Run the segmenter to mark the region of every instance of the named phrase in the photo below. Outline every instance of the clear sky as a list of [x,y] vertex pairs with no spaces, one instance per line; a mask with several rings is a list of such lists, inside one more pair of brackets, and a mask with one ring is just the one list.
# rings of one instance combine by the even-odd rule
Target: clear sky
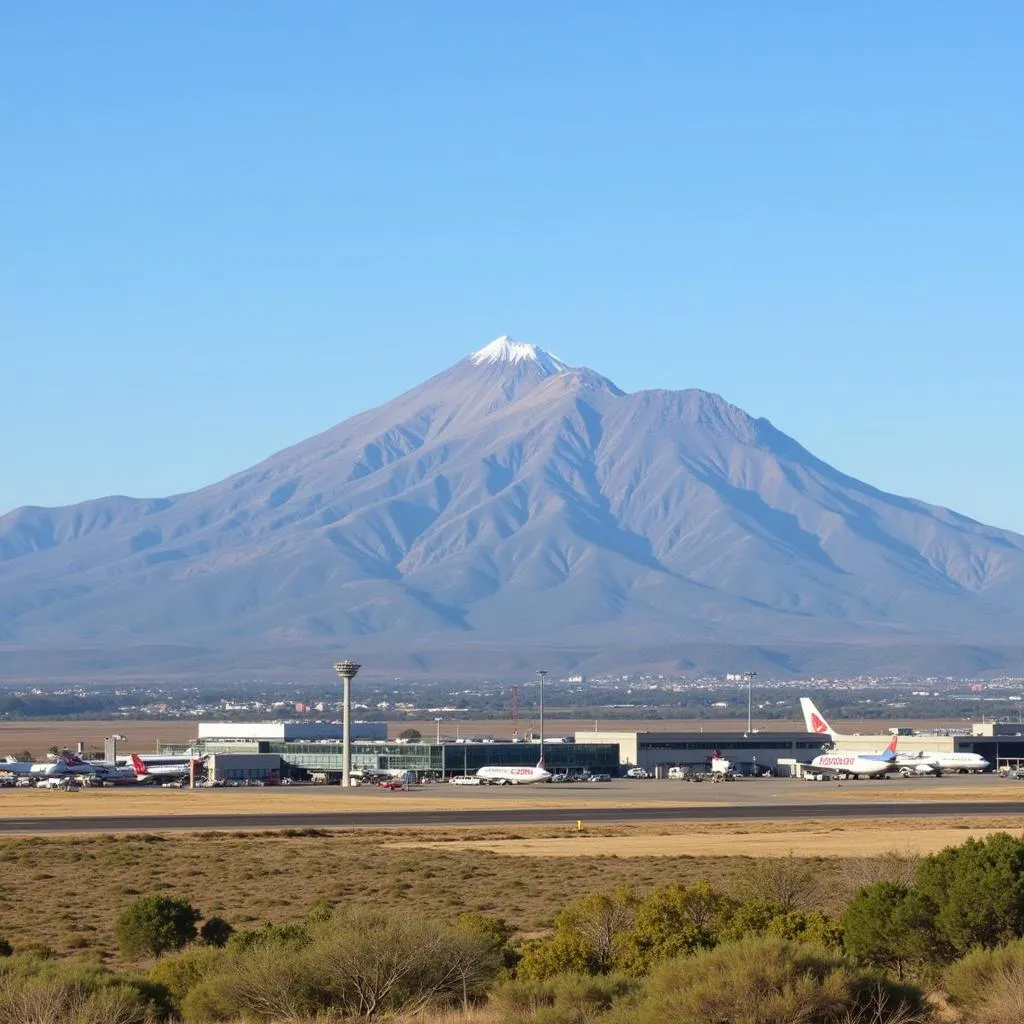
[[0,33],[0,512],[22,504],[60,504],[111,493],[160,496],[209,483],[404,390],[502,333],[541,344],[572,364],[591,365],[626,389],[704,387],[771,421],[840,469],[880,486],[1024,532],[1024,75],[1024,6],[1017,2],[643,2],[504,0],[104,3],[7,4]]

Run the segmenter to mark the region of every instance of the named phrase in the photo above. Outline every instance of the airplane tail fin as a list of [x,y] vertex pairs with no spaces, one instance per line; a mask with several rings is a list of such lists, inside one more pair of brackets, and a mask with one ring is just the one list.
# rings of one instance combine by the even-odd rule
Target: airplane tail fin
[[831,727],[810,698],[804,697],[799,700],[803,712],[806,730],[810,733],[835,737],[841,735]]
[[543,755],[541,755],[535,768],[539,771],[547,771]]
[[137,776],[145,775],[148,774],[148,770],[145,764],[136,753],[132,753],[130,756],[133,768]]
[[886,749],[885,756],[887,760],[891,760],[895,759],[896,755],[899,736],[898,734],[894,734]]

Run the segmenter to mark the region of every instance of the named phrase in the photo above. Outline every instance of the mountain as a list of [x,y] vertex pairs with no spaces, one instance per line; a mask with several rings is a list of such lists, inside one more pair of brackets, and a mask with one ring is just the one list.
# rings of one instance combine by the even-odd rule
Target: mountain
[[358,656],[381,672],[509,675],[542,659],[551,669],[758,668],[764,672],[880,670],[960,673],[1024,666],[1019,627],[1024,609],[1024,538],[934,506],[882,492],[833,469],[763,419],[755,419],[716,395],[697,390],[625,393],[594,370],[570,367],[542,349],[502,337],[405,394],[202,490],[161,499],[105,498],[57,509],[23,507],[0,518],[0,658],[9,677],[68,676],[322,675],[335,654]]

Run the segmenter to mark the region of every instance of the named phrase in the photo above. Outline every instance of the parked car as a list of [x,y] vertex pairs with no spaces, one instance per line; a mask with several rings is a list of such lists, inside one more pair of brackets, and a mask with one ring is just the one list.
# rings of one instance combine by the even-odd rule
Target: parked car
[[596,773],[590,775],[587,781],[590,782],[610,782],[612,779],[612,775],[605,773]]
[[646,779],[650,777],[650,773],[641,767],[636,766],[631,768],[625,773],[628,778]]
[[474,776],[455,776],[449,780],[449,783],[455,785],[480,785],[482,780]]

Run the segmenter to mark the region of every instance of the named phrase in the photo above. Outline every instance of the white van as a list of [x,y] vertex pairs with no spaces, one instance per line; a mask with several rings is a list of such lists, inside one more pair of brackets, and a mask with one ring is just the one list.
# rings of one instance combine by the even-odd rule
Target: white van
[[679,766],[674,766],[669,769],[667,775],[668,779],[685,779],[690,774],[689,769]]

